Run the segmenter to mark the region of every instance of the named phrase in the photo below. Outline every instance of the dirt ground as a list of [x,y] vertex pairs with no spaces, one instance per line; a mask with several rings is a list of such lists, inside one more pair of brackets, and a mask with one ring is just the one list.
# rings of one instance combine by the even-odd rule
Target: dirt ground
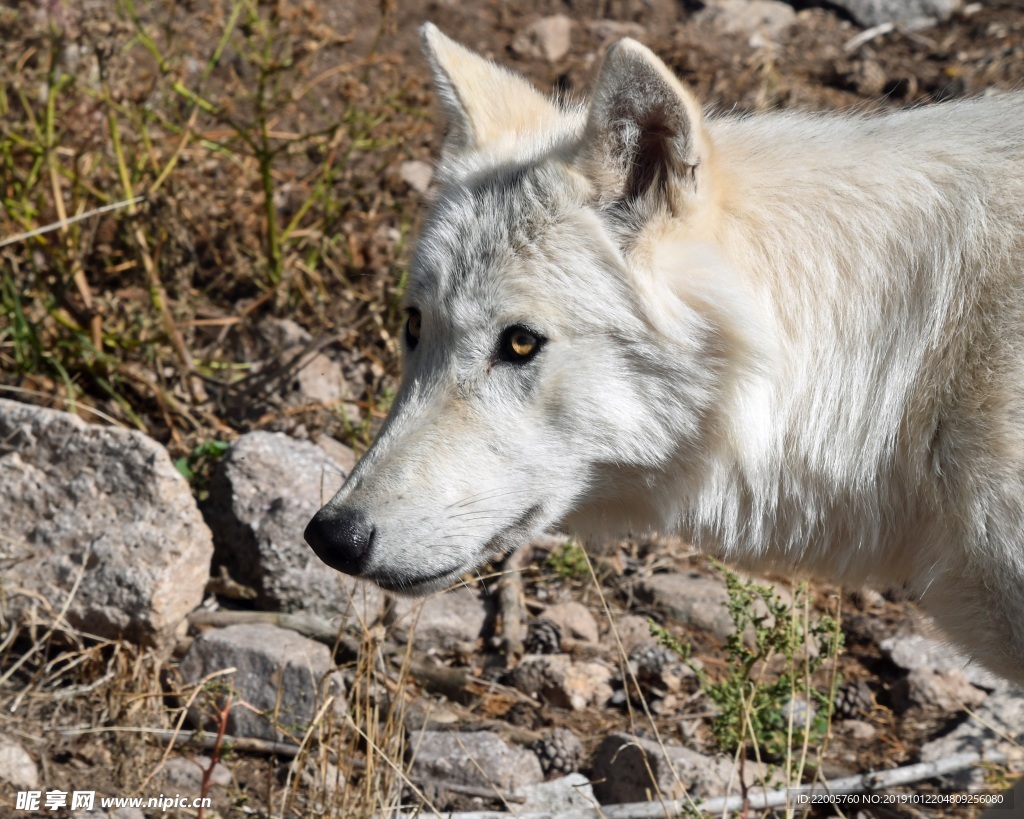
[[[644,40],[711,108],[752,112],[786,108],[859,110],[916,105],[1018,87],[1024,77],[1024,7],[1014,0],[973,3],[940,25],[909,31],[898,29],[850,44],[864,30],[831,3],[798,2],[794,24],[771,35],[732,34],[700,15],[704,4],[682,0],[494,0],[462,4],[449,0],[350,2],[2,0],[0,9],[0,394],[140,429],[164,443],[192,471],[199,496],[209,462],[201,445],[256,429],[280,430],[300,438],[332,437],[362,451],[386,414],[398,371],[399,301],[411,242],[430,198],[403,177],[403,163],[435,158],[444,132],[418,44],[417,26],[430,19],[451,36],[565,96],[584,97],[604,49],[623,34]],[[0,620],[0,732],[40,742],[47,783],[91,782],[111,793],[133,792],[164,749],[138,733],[60,733],[68,727],[168,726],[175,660],[120,643],[40,641],[45,629]],[[900,709],[887,686],[893,671],[876,650],[876,634],[917,617],[908,604],[819,589],[816,598],[824,609],[843,597],[847,650],[841,661],[843,678],[871,685],[879,739],[868,745],[833,744],[835,770],[869,770],[910,762],[940,715]],[[283,350],[282,318],[309,332],[300,342],[339,363],[345,377],[344,395],[333,401],[291,400],[296,374]],[[236,794],[221,816],[275,816],[288,762],[239,753],[235,760]],[[572,18],[570,49],[553,61],[529,54],[518,38],[535,19],[558,13]],[[562,594],[598,606],[586,583],[543,575],[528,580],[533,597]],[[576,731],[597,737],[622,724],[624,717],[596,711],[572,718]],[[34,238],[16,237],[98,207],[140,197],[144,199]],[[622,545],[617,553],[643,562],[662,559],[658,543]],[[18,816],[7,794],[0,793],[0,816]],[[878,816],[943,815],[906,810]],[[569,719],[554,712],[544,718],[552,726]],[[452,807],[478,803],[449,795]],[[293,805],[286,816],[313,815]]]

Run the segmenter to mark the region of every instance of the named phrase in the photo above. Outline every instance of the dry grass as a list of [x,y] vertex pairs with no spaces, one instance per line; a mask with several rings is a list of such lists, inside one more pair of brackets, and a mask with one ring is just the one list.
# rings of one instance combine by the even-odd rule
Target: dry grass
[[[0,248],[0,384],[64,407],[88,406],[152,434],[183,453],[205,437],[276,420],[273,411],[249,418],[236,411],[240,405],[268,406],[246,375],[269,353],[255,329],[266,316],[291,316],[331,343],[353,350],[351,399],[369,410],[394,370],[396,351],[391,335],[406,235],[416,218],[416,204],[394,180],[393,166],[432,133],[421,83],[399,75],[394,60],[364,47],[353,57],[349,33],[334,30],[312,2],[213,1],[184,14],[175,2],[123,3],[113,19],[106,3],[84,3],[35,14],[28,5],[0,9],[5,38],[0,60],[5,81],[0,91],[0,236],[10,237],[56,223],[66,226]],[[142,202],[76,222],[68,221],[88,211],[139,197]],[[352,436],[340,418],[329,431]]]

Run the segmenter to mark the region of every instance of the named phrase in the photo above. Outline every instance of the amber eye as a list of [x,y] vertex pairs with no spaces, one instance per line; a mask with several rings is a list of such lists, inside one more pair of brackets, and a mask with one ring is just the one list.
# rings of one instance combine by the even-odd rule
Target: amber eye
[[523,363],[533,358],[543,345],[544,339],[526,328],[518,325],[506,329],[502,335],[499,346],[499,359],[510,363]]
[[406,343],[410,350],[416,347],[421,334],[422,317],[420,311],[414,308],[409,308],[405,329]]

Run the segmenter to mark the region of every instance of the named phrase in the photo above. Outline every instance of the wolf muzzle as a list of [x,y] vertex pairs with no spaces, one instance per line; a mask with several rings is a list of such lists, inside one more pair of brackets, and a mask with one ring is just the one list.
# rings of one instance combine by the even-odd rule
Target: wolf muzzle
[[324,507],[311,520],[304,532],[304,539],[322,561],[333,569],[349,575],[361,575],[368,561],[375,538],[376,531],[360,510],[343,509],[339,511]]

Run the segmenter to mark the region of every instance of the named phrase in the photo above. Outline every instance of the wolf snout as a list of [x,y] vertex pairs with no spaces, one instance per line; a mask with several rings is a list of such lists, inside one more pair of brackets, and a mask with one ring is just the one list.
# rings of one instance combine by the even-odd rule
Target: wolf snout
[[325,506],[311,519],[304,532],[304,538],[317,556],[331,568],[350,575],[360,575],[367,562],[375,536],[375,529],[359,509],[346,509],[336,510]]

